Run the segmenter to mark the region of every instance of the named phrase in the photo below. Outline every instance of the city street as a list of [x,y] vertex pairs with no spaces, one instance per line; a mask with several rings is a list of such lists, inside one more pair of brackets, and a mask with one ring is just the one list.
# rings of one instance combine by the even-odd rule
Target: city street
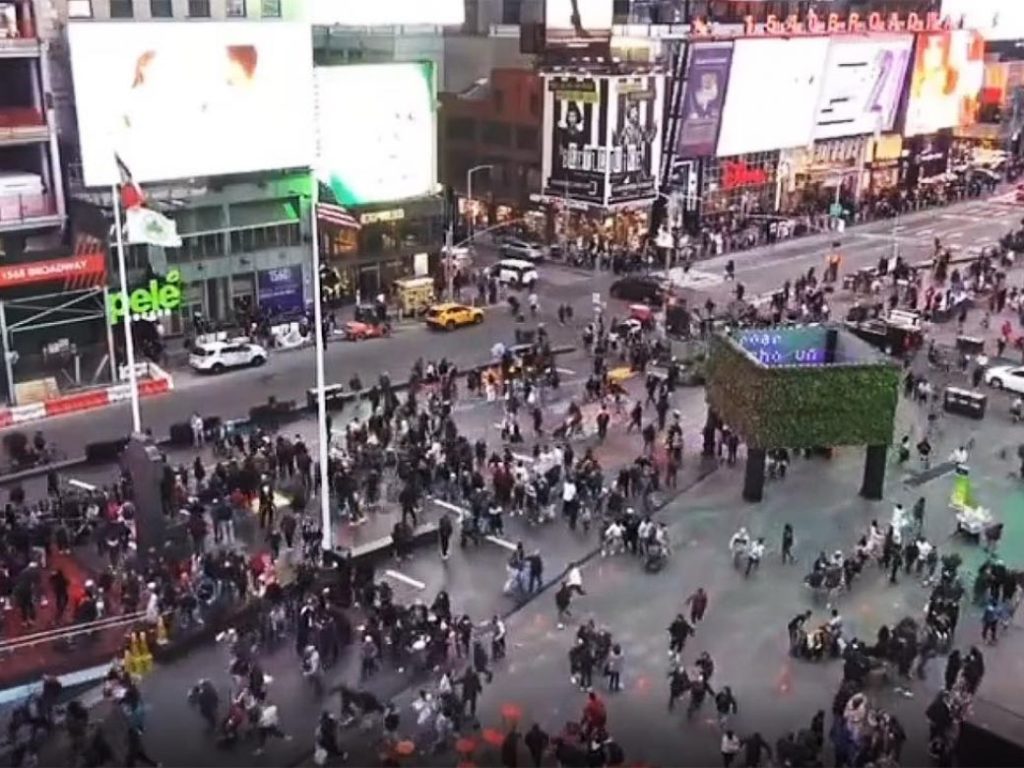
[[[234,418],[248,416],[248,409],[274,395],[279,401],[305,402],[307,389],[316,383],[311,349],[277,353],[260,369],[231,372],[218,377],[200,376],[188,370],[175,371],[175,392],[142,402],[143,424],[159,436],[167,436],[171,424],[186,420],[192,412]],[[783,281],[815,267],[820,274],[832,241],[842,242],[843,273],[877,264],[879,257],[891,253],[893,221],[880,221],[848,229],[844,234],[825,233],[698,262],[691,271],[688,282],[675,273],[676,282],[707,293],[721,303],[733,288],[722,279],[726,262],[735,260],[737,280],[745,285],[749,296],[756,297],[778,288]],[[328,383],[346,383],[356,373],[368,384],[384,370],[400,381],[417,356],[436,360],[445,357],[461,367],[486,362],[494,342],[512,343],[515,325],[506,304],[489,307],[484,324],[447,334],[431,332],[417,324],[399,326],[392,339],[330,344],[325,358]],[[999,237],[1019,225],[1024,211],[1011,202],[977,200],[903,216],[896,225],[896,243],[910,262],[931,258],[936,237],[960,254],[998,241]],[[591,315],[591,292],[606,292],[613,276],[546,263],[540,269],[541,320],[546,323],[554,343],[578,343],[578,329],[560,328],[554,315],[559,303],[573,304],[577,326]],[[127,403],[100,410],[51,419],[38,426],[70,456],[82,455],[85,443],[124,436],[130,427],[130,409]],[[489,247],[480,246],[479,262],[488,263],[495,256]],[[625,314],[625,303],[610,301],[609,315]]]

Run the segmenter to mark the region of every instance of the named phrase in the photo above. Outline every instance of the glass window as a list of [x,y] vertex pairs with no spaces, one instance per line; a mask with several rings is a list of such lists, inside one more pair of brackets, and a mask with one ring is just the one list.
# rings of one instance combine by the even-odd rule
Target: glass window
[[110,14],[111,18],[133,18],[134,14],[134,10],[133,6],[134,0],[110,0]]
[[485,143],[500,146],[509,146],[511,142],[511,130],[509,125],[489,121],[484,123],[483,132],[483,139]]
[[150,14],[152,18],[172,18],[173,14],[172,4],[172,0],[150,0]]
[[262,0],[261,7],[261,16],[265,18],[281,18],[281,0]]
[[227,0],[226,9],[226,16],[230,18],[244,18],[246,15],[246,0]]
[[68,4],[67,9],[69,18],[93,18],[92,0],[68,0]]
[[188,0],[188,16],[192,18],[208,18],[211,16],[209,0]]

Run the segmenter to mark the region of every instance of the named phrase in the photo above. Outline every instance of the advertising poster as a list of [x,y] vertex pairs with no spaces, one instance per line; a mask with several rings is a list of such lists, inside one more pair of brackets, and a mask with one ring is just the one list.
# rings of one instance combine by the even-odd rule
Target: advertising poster
[[315,72],[316,108],[316,166],[318,178],[331,189],[338,204],[346,206],[401,200],[433,193],[437,182],[436,85],[433,63],[425,62],[318,67]]
[[888,37],[852,38],[835,37],[830,44],[826,69],[815,122],[814,139],[828,139],[891,130],[894,126],[913,47],[913,36],[908,34]]
[[303,281],[303,270],[301,264],[293,266],[264,270],[257,273],[257,282],[258,302],[261,308],[273,315],[302,310],[304,306]]
[[654,198],[657,191],[661,155],[665,81],[661,75],[642,75],[631,77],[617,77],[612,82],[609,122],[612,128],[609,152],[608,204],[613,204]]
[[690,59],[683,99],[683,112],[677,129],[676,156],[689,158],[713,155],[716,147],[732,59],[732,45],[696,44]]
[[812,139],[814,120],[820,94],[829,44],[828,37],[795,37],[791,38],[741,39],[735,43],[717,150],[718,157],[770,151],[807,145]]
[[610,79],[590,77],[550,77],[545,77],[544,140],[542,170],[545,196],[570,199],[601,205],[605,205],[608,171],[608,150],[605,143],[609,134],[608,108]]
[[952,135],[950,131],[944,131],[934,136],[917,136],[907,142],[906,163],[904,173],[904,180],[907,186],[912,188],[929,179],[945,174],[949,169],[950,154],[952,143]]
[[589,48],[603,44],[606,48],[611,39],[613,16],[613,0],[545,0],[545,16],[546,42],[550,48]]
[[974,30],[941,31],[918,34],[903,134],[909,136],[933,133],[942,129],[969,125],[976,122],[981,92],[984,82],[984,39]]
[[384,2],[368,2],[364,0],[307,0],[310,4],[310,22],[316,25],[365,26],[419,25],[456,26],[463,24],[465,20],[465,0],[388,0]]
[[120,154],[139,183],[310,166],[313,158],[313,132],[308,128],[312,111],[312,55],[308,25],[279,22],[164,22],[106,23],[89,21],[69,24],[68,33],[85,185],[104,186],[120,181],[114,154]]

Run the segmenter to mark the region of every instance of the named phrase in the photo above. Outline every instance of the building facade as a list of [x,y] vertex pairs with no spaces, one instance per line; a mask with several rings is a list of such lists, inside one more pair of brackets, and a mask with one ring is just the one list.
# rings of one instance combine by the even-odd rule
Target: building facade
[[[530,204],[530,195],[539,191],[541,184],[541,130],[543,115],[542,80],[533,69],[494,69],[488,78],[464,92],[440,94],[441,116],[440,142],[441,180],[464,197],[469,194],[486,209],[488,220],[498,216],[497,208],[524,209]],[[472,168],[480,168],[473,174],[471,191],[468,176]]]

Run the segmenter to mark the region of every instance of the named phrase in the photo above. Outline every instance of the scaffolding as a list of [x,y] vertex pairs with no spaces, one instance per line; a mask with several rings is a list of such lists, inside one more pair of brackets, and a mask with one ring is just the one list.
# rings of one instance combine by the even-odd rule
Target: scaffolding
[[100,353],[96,367],[88,380],[83,382],[82,367],[83,354],[76,346],[64,355],[48,355],[45,348],[40,354],[42,364],[37,371],[30,371],[29,378],[52,368],[51,357],[60,360],[63,356],[70,364],[70,370],[66,365],[58,367],[65,380],[58,380],[58,385],[66,384],[74,387],[97,385],[106,367],[109,372],[110,381],[116,383],[113,330],[107,319],[107,305],[108,289],[104,286],[33,295],[29,297],[0,300],[0,342],[2,348],[7,389],[11,406],[18,405],[15,372],[16,366],[26,369],[33,367],[31,358],[19,351],[17,342],[18,336],[56,327],[77,326],[88,323],[100,323],[105,330],[106,351]]

